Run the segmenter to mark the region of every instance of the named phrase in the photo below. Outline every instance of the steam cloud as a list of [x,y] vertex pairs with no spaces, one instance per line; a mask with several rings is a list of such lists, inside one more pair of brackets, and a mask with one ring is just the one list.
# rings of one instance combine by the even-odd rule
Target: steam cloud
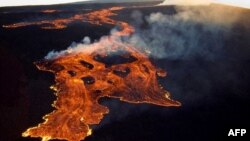
[[[129,43],[136,47],[149,53],[150,56],[154,58],[181,59],[192,59],[198,57],[206,58],[211,59],[218,57],[224,57],[219,55],[215,53],[221,53],[220,50],[223,46],[224,39],[232,27],[235,21],[237,21],[238,16],[238,12],[222,9],[219,7],[193,8],[183,7],[176,7],[176,13],[174,14],[152,13],[148,16],[144,17],[141,13],[137,11],[132,14],[132,17],[135,19],[136,23],[134,23],[136,28],[136,32],[132,36],[124,38],[119,37],[115,34],[116,30],[112,29],[110,37],[119,42]],[[75,53],[82,52],[83,48],[88,47],[99,45],[106,46],[106,47],[113,45],[107,40],[108,36],[103,36],[100,40],[95,42],[91,44],[91,40],[89,37],[85,37],[81,43],[72,43],[67,50],[62,51],[58,52],[54,51],[49,52],[45,58],[50,59],[69,53]],[[143,29],[139,27],[143,24],[145,24],[144,20],[148,26]],[[220,17],[224,17],[223,19]]]
[[[176,13],[170,14],[164,14],[160,12],[156,13],[152,13],[146,17],[138,11],[135,11],[132,16],[136,22],[134,24],[136,31],[132,36],[124,38],[119,37],[115,34],[116,30],[112,29],[110,37],[120,42],[129,43],[136,47],[149,53],[150,56],[154,58],[181,59],[193,59],[199,57],[205,58],[209,60],[216,58],[221,57],[221,49],[226,36],[239,16],[239,12],[218,6],[208,6],[204,7],[175,7]],[[108,36],[103,36],[100,40],[91,44],[91,40],[89,37],[85,37],[81,43],[72,43],[67,50],[56,52],[58,51],[52,51],[44,58],[50,59],[69,53],[75,53],[82,52],[83,48],[99,45],[112,46],[107,40]],[[209,2],[209,0],[202,1],[196,0],[187,1],[183,0],[167,0],[161,4],[179,3],[204,4]],[[140,28],[142,24],[146,24],[147,28]]]
[[[219,7],[214,7],[210,6],[205,8],[192,8],[182,7],[176,8],[177,12],[176,14],[151,13],[150,15],[145,18],[148,25],[147,29],[141,29],[137,30],[135,34],[129,39],[129,42],[137,47],[145,48],[149,52],[151,56],[155,58],[180,59],[194,59],[198,57],[201,57],[209,60],[222,57],[221,54],[221,50],[226,36],[233,26],[233,25],[237,20],[238,16],[237,12],[235,12],[228,10],[224,10]],[[134,15],[135,19],[137,22],[137,27],[140,27],[141,21],[144,19],[140,13],[136,12]],[[226,18],[229,14],[230,18]],[[220,17],[224,17],[223,19]]]

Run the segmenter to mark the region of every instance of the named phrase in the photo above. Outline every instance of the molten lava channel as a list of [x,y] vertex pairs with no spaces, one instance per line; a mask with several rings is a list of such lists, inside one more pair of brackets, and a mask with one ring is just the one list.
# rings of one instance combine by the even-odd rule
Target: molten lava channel
[[[21,22],[7,25],[3,25],[3,28],[11,28],[9,29],[17,28],[34,25],[41,26],[41,28],[46,29],[62,29],[66,28],[68,24],[78,21],[83,22],[88,22],[92,24],[99,25],[106,24],[110,24],[114,25],[115,24],[123,26],[123,27],[126,26],[126,28],[122,31],[127,33],[117,33],[122,35],[124,34],[131,33],[134,31],[133,28],[128,23],[120,21],[117,21],[110,18],[112,16],[116,16],[117,14],[113,12],[116,11],[121,10],[125,7],[110,7],[112,8],[98,10],[85,14],[76,14],[71,17],[67,18],[61,18],[53,20],[46,20],[27,22]],[[53,13],[57,11],[55,10],[44,10],[41,12],[46,13]]]
[[[75,20],[84,19],[93,24],[101,24],[103,23],[121,26],[122,30],[95,43],[87,45],[78,52],[67,51],[63,54],[53,58],[35,62],[38,69],[51,72],[55,74],[55,85],[50,87],[56,92],[57,99],[52,105],[56,109],[51,113],[47,114],[42,118],[46,121],[37,126],[30,128],[22,134],[25,137],[40,137],[44,140],[57,139],[62,139],[72,141],[79,141],[84,139],[92,133],[89,125],[99,124],[105,114],[109,112],[108,108],[98,103],[98,100],[103,97],[117,98],[130,103],[148,103],[163,106],[180,106],[180,103],[171,99],[169,92],[165,90],[158,84],[157,77],[166,77],[166,72],[157,68],[152,64],[147,56],[132,45],[116,40],[116,37],[131,35],[135,29],[126,22],[112,20],[110,16],[116,15],[113,11],[122,9],[122,7],[114,7],[107,9],[100,10],[82,15],[75,15],[73,18],[50,21],[46,21],[57,28],[64,27],[69,23]],[[25,26],[35,24],[40,25],[39,21],[34,23],[17,24],[13,27]]]

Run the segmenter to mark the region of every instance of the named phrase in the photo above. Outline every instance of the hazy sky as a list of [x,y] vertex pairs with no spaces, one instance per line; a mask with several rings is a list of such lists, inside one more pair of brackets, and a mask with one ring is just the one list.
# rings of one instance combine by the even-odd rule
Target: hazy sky
[[170,5],[195,5],[206,4],[215,3],[219,3],[223,4],[236,6],[241,7],[250,8],[250,0],[166,0],[161,4]]
[[28,5],[44,5],[51,4],[66,3],[70,2],[85,1],[89,1],[87,0],[0,0],[0,7],[7,6],[13,6]]
[[[68,3],[72,2],[87,1],[93,1],[91,0],[0,0],[0,7],[9,6],[13,6],[30,5],[46,5],[53,4]],[[117,2],[122,1],[127,1],[131,2],[136,1],[134,0],[95,0],[98,1],[113,1]],[[149,0],[136,0],[137,1],[151,1]],[[152,1],[159,1],[157,0],[151,0]]]
[[[87,1],[93,1],[91,0],[0,0],[0,7],[9,6],[13,6],[30,5],[46,5],[53,4],[68,3],[72,2]],[[122,1],[129,1],[131,2],[135,0],[95,0],[98,1],[113,1],[117,2]],[[139,0],[142,1],[149,1],[147,0]],[[151,0],[153,1],[155,0]]]
[[[8,6],[12,6],[29,5],[44,5],[51,4],[66,3],[70,2],[87,1],[92,1],[90,0],[0,0],[0,7]],[[246,7],[250,8],[250,0],[204,0],[207,1],[212,1],[212,2],[228,4],[237,6]],[[185,1],[185,2],[196,1],[205,1],[203,0],[165,0],[168,1],[177,3]],[[132,0],[98,0],[101,1],[134,1]],[[139,0],[142,1],[147,1],[145,0]]]

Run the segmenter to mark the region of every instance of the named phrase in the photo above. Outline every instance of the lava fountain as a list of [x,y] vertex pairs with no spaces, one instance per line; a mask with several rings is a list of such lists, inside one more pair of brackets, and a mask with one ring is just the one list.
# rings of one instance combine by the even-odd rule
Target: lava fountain
[[63,51],[51,58],[36,62],[35,63],[39,70],[51,72],[55,74],[55,85],[50,87],[56,92],[57,98],[52,105],[56,110],[44,116],[44,122],[35,127],[31,127],[23,133],[23,137],[41,137],[43,141],[54,139],[60,139],[72,141],[79,141],[84,139],[92,133],[89,125],[99,124],[105,114],[109,112],[108,108],[98,103],[98,100],[103,97],[117,98],[123,101],[131,103],[147,103],[162,106],[180,106],[180,103],[171,99],[169,92],[163,89],[158,83],[157,77],[164,77],[167,75],[165,71],[157,68],[151,63],[147,55],[132,45],[117,39],[122,36],[129,36],[134,32],[134,28],[126,22],[113,20],[109,17],[116,15],[114,11],[123,9],[123,7],[112,7],[112,8],[95,11],[85,14],[79,14],[69,18],[52,20],[50,21],[24,22],[5,26],[7,28],[14,28],[31,25],[41,25],[46,24],[45,29],[58,29],[65,28],[69,23],[80,20],[83,20],[96,25],[106,24],[117,25],[121,27],[121,30],[103,38],[98,42],[91,44],[87,44],[79,50],[70,49]]

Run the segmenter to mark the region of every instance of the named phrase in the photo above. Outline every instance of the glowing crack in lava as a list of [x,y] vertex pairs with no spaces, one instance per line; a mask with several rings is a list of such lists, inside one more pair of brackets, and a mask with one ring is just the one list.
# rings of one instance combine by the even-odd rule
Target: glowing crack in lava
[[56,109],[52,112],[42,118],[46,121],[38,125],[38,126],[30,128],[22,134],[25,137],[40,137],[44,140],[57,139],[62,139],[72,141],[79,141],[89,136],[92,132],[89,125],[99,124],[104,115],[109,112],[108,108],[99,104],[98,100],[103,97],[117,98],[130,103],[148,103],[163,106],[180,106],[180,103],[171,99],[169,92],[163,89],[158,83],[157,76],[162,77],[166,77],[166,72],[160,69],[157,69],[150,61],[146,54],[129,44],[123,42],[116,38],[133,33],[134,29],[127,23],[110,19],[109,16],[113,16],[112,10],[122,9],[120,8],[110,8],[89,13],[88,21],[95,24],[100,23],[116,24],[120,25],[122,30],[115,33],[109,36],[104,37],[98,42],[91,44],[86,44],[77,51],[73,49],[60,52],[60,54],[50,59],[46,59],[41,61],[35,62],[36,66],[41,70],[51,72],[55,74],[55,80],[56,84],[50,87],[56,92],[57,99],[52,105]]

